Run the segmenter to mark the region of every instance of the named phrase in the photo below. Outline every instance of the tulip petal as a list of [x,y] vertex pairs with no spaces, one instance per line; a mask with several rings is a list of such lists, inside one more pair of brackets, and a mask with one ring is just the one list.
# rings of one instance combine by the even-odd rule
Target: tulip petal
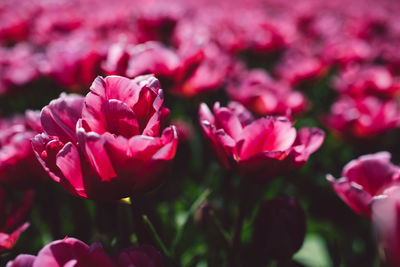
[[35,136],[31,141],[32,143],[32,147],[37,159],[44,169],[50,176],[55,182],[60,182],[62,174],[56,165],[55,158],[57,153],[62,149],[63,145],[62,143],[55,139],[51,139],[49,136],[44,133]]
[[215,124],[217,128],[221,128],[235,140],[238,140],[241,135],[242,131],[243,130],[242,125],[238,117],[229,109],[224,107],[220,107],[218,102],[214,104],[214,108]]
[[241,159],[246,159],[258,153],[268,151],[284,151],[291,147],[296,138],[296,130],[292,126],[291,122],[284,118],[277,118],[267,117],[265,118],[261,118],[246,126],[243,131],[241,139],[238,143],[237,148]]
[[10,249],[14,246],[18,239],[21,233],[26,230],[29,226],[31,224],[27,223],[24,223],[23,225],[19,227],[10,234],[0,232],[0,252],[2,252],[6,251]]
[[84,243],[74,238],[66,238],[62,240],[55,241],[47,245],[39,251],[39,252],[32,267],[54,266],[55,267],[63,267],[70,263],[72,259],[76,263],[79,258],[85,257],[89,249],[89,247]]
[[6,266],[7,267],[32,267],[36,256],[25,254],[19,254],[12,262],[8,262]]
[[292,151],[294,156],[294,161],[295,165],[301,165],[305,163],[308,159],[311,154],[320,148],[324,140],[325,135],[323,131],[317,128],[303,128],[298,131],[297,140],[296,138],[295,144]]
[[86,133],[82,127],[77,129],[77,135],[80,146],[85,155],[85,157],[97,173],[101,177],[102,181],[109,181],[117,176],[113,166],[106,151],[104,147],[105,139],[101,136],[93,132]]
[[49,105],[43,108],[41,112],[41,123],[44,131],[50,136],[57,136],[61,141],[65,143],[69,141],[76,141],[75,133],[76,123],[80,117],[82,112],[84,97],[77,95],[70,94],[72,95],[61,94],[59,98],[51,101]]
[[83,197],[87,197],[85,189],[81,167],[81,162],[79,152],[76,146],[69,142],[64,146],[62,150],[60,150],[56,157],[56,165],[61,171],[65,179],[61,179],[60,182],[65,188],[69,193],[77,195]]
[[363,216],[370,217],[370,211],[369,207],[372,197],[368,192],[364,190],[362,186],[353,182],[348,181],[345,177],[335,180],[333,176],[327,174],[327,178],[326,178],[334,190],[343,201],[358,214]]
[[353,160],[347,164],[343,170],[343,177],[346,177],[350,182],[354,182],[361,185],[369,194],[374,195],[380,192],[382,188],[393,182],[393,180],[398,178],[400,174],[400,168],[394,165],[390,161],[391,155],[387,152],[380,152],[374,154],[366,155],[362,156],[357,159]]

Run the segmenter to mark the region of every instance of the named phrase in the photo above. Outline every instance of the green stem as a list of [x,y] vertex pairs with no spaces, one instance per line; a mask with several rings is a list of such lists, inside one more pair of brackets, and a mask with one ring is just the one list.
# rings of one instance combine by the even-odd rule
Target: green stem
[[148,228],[151,232],[153,237],[158,245],[166,256],[170,258],[173,258],[173,254],[168,250],[166,246],[157,232],[155,228],[149,219],[145,214],[144,216],[143,214],[142,219],[144,223]]
[[211,193],[212,192],[211,190],[207,188],[193,203],[189,209],[183,216],[183,218],[177,226],[177,231],[176,236],[173,241],[172,244],[172,251],[175,251],[176,247],[180,240],[182,236],[184,228],[187,223],[189,219],[200,205],[206,200]]

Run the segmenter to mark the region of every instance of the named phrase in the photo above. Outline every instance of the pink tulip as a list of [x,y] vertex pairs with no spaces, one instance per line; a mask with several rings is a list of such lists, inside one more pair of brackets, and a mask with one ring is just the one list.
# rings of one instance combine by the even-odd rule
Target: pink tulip
[[373,94],[379,96],[388,97],[392,97],[396,95],[400,90],[400,86],[398,81],[393,76],[387,68],[380,66],[367,66],[361,67],[357,65],[352,65],[341,72],[339,76],[334,80],[334,88],[341,93],[350,95],[354,97],[361,97],[367,94]]
[[372,217],[376,234],[378,247],[381,251],[382,260],[388,265],[384,266],[400,266],[400,190],[400,186],[396,185],[388,188],[373,199],[371,207],[372,213]]
[[327,174],[327,179],[340,198],[353,209],[356,213],[369,218],[371,215],[370,205],[373,197],[380,195],[390,185],[399,180],[400,176],[400,168],[394,165],[390,161],[391,155],[387,152],[380,152],[373,154],[365,155],[353,160],[346,165],[343,170],[342,177],[339,179],[335,180],[333,176]]
[[63,94],[58,98],[42,109],[41,120],[44,132],[33,139],[32,144],[37,157],[45,169],[54,180],[62,184],[69,193],[85,198],[115,200],[151,190],[161,183],[170,164],[176,152],[178,137],[174,126],[163,127],[170,111],[163,106],[163,94],[158,81],[154,76],[139,76],[132,80],[118,76],[98,77],[93,83],[86,97]]
[[31,145],[31,138],[43,131],[39,122],[39,112],[35,111],[27,111],[25,116],[15,116],[9,119],[0,119],[0,183],[9,185],[19,189],[23,189],[37,185],[46,180],[47,176],[37,161]]
[[12,261],[8,262],[7,267],[57,267],[78,266],[93,267],[97,266],[102,267],[115,267],[115,266],[111,259],[103,250],[100,244],[96,243],[90,246],[90,247],[81,241],[74,238],[69,238],[67,237],[62,240],[57,240],[50,243],[40,250],[37,256],[22,254],[18,256]]
[[373,138],[384,132],[397,127],[399,123],[400,110],[397,104],[394,100],[381,100],[373,96],[368,96],[354,99],[346,96],[344,96],[332,105],[330,114],[324,118],[326,124],[332,129],[340,135],[347,137],[364,138]]
[[26,191],[19,202],[20,203],[8,203],[10,202],[8,198],[4,189],[0,185],[0,249],[0,253],[5,252],[13,248],[17,241],[21,233],[26,230],[29,226],[29,222],[24,222],[31,208],[33,202],[34,194],[33,190]]
[[247,110],[240,104],[232,102],[226,107],[222,107],[216,102],[213,109],[214,115],[204,103],[200,105],[199,114],[199,119],[203,132],[215,151],[218,159],[222,166],[226,168],[238,168],[241,173],[245,176],[255,180],[261,181],[273,178],[294,167],[301,167],[308,159],[310,155],[314,152],[322,145],[324,138],[324,134],[320,129],[314,128],[310,129],[304,128],[298,131],[292,126],[292,122],[284,117],[265,117],[255,120]]
[[231,99],[239,102],[252,111],[260,115],[287,115],[298,114],[306,109],[306,100],[303,94],[297,91],[292,90],[284,81],[275,81],[266,71],[259,69],[255,69],[249,71],[245,70],[239,71],[238,77],[234,77],[227,87],[226,90]]

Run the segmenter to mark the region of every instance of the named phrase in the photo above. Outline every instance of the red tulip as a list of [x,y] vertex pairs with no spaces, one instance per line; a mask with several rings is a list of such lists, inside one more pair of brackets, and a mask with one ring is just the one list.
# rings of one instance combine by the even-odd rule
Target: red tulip
[[33,111],[27,111],[25,116],[15,116],[10,119],[4,119],[0,120],[0,183],[10,185],[17,188],[22,189],[36,185],[44,181],[47,177],[40,165],[37,161],[31,145],[31,138],[42,131],[39,121],[39,112]]
[[41,65],[41,71],[47,76],[53,79],[60,84],[66,87],[71,91],[83,91],[93,80],[100,72],[100,63],[104,53],[102,46],[96,38],[87,33],[84,32],[79,35],[72,35],[65,39],[54,41],[50,44],[46,51],[46,56]]
[[255,70],[239,72],[239,76],[233,79],[226,89],[229,96],[234,100],[239,102],[252,111],[260,115],[288,115],[300,113],[306,109],[306,100],[303,94],[297,91],[292,90],[285,82],[274,81],[265,70],[256,69]]
[[174,83],[171,92],[177,95],[185,97],[192,97],[217,90],[221,87],[226,79],[231,63],[230,57],[220,48],[213,44],[197,44],[189,40],[179,46],[178,53],[181,60],[180,65],[175,74],[174,79]]
[[293,86],[298,84],[304,81],[308,81],[323,75],[325,66],[321,60],[314,56],[309,52],[304,52],[299,49],[297,50],[293,49],[286,51],[282,59],[277,65],[275,69],[277,74],[281,79],[286,81]]
[[388,100],[384,101],[372,96],[367,96],[362,98],[354,99],[344,96],[331,106],[331,114],[325,117],[325,123],[332,129],[341,135],[358,138],[373,138],[384,132],[392,129],[398,126],[399,122],[400,110],[396,102],[392,100]]
[[45,169],[54,180],[62,184],[69,193],[82,197],[92,199],[102,199],[115,200],[151,190],[160,184],[176,152],[178,137],[174,126],[162,129],[169,112],[163,105],[163,94],[158,81],[155,76],[148,76],[140,76],[132,80],[118,76],[98,77],[93,83],[87,96],[83,97],[75,95],[61,95],[59,99],[54,100],[41,111],[41,122],[45,133],[36,136],[32,141],[33,147],[37,157]]
[[364,96],[366,94],[372,94],[380,96],[392,97],[398,93],[400,89],[398,82],[393,76],[387,68],[380,66],[371,66],[361,67],[357,65],[353,65],[345,69],[334,81],[334,85],[335,89],[342,93],[344,93],[356,97]]
[[348,163],[343,169],[342,178],[335,180],[333,176],[327,174],[327,179],[340,198],[350,206],[356,213],[366,217],[371,217],[370,205],[373,197],[381,194],[390,185],[399,180],[400,176],[400,168],[394,165],[390,161],[391,155],[387,152],[378,152],[380,153],[371,154],[362,156]]
[[103,68],[107,73],[112,74],[125,75],[129,77],[135,77],[144,74],[154,74],[160,77],[172,79],[180,64],[180,60],[177,54],[173,50],[168,48],[157,42],[147,42],[147,43],[136,45],[130,45],[123,43],[117,43],[110,47],[107,59],[103,66]]
[[82,266],[92,267],[96,266],[107,267],[115,267],[115,266],[111,259],[103,250],[100,244],[96,243],[90,246],[90,247],[81,241],[74,238],[69,238],[67,237],[62,240],[57,240],[50,243],[40,250],[37,256],[22,254],[18,256],[12,261],[8,262],[7,267],[55,267]]
[[322,57],[328,64],[339,64],[345,66],[351,63],[369,60],[372,56],[372,48],[368,43],[361,40],[352,38],[336,37],[326,43],[323,48]]
[[284,117],[265,117],[255,120],[247,110],[238,103],[232,102],[226,107],[222,107],[218,102],[214,104],[213,115],[205,103],[201,104],[199,111],[199,118],[203,132],[215,151],[219,162],[226,168],[237,167],[243,175],[252,179],[261,181],[281,174],[293,167],[301,167],[307,160],[309,156],[321,146],[324,138],[324,134],[320,129],[314,128],[310,129],[304,128],[297,132],[293,127],[291,121]]
[[14,246],[18,239],[21,233],[26,230],[29,226],[28,222],[23,223],[29,212],[32,205],[34,196],[34,192],[30,190],[25,192],[20,201],[15,206],[15,203],[10,203],[3,188],[0,185],[0,254],[9,250]]

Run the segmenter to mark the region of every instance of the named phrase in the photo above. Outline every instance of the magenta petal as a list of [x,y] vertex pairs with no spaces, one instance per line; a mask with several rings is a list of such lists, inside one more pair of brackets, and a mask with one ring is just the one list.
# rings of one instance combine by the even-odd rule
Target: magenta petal
[[162,117],[164,116],[162,108],[163,102],[163,90],[159,89],[156,97],[154,100],[153,105],[154,113],[150,118],[148,121],[146,126],[143,131],[143,135],[152,136],[158,136],[160,132],[161,124]]
[[35,192],[34,190],[29,190],[25,192],[24,193],[24,194],[20,201],[19,201],[18,205],[14,206],[10,213],[7,217],[4,224],[1,229],[1,231],[8,232],[12,231],[14,229],[18,226],[21,225],[28,215],[31,209],[34,200]]
[[312,153],[319,149],[323,142],[325,137],[325,135],[323,131],[317,128],[302,128],[298,133],[293,150],[294,154],[296,154],[294,157],[295,164],[300,165],[304,164]]
[[78,263],[80,258],[84,257],[87,253],[89,249],[87,245],[80,241],[74,238],[66,238],[62,240],[55,241],[47,245],[42,249],[39,252],[32,267],[45,267],[43,266],[61,267],[68,266],[67,264],[73,261]]
[[0,252],[2,252],[6,251],[10,249],[14,246],[18,239],[21,233],[26,230],[29,226],[31,224],[27,223],[24,223],[23,225],[19,227],[10,234],[0,232]]
[[199,120],[201,124],[204,121],[206,121],[210,123],[210,124],[214,124],[215,123],[215,119],[214,115],[213,115],[208,107],[205,103],[201,103],[199,109]]
[[118,100],[112,99],[105,103],[104,104],[103,114],[106,120],[106,125],[107,131],[114,134],[121,135],[127,138],[135,135],[140,134],[139,125],[135,115],[133,111],[124,103]]
[[58,99],[51,101],[49,105],[43,108],[41,112],[41,123],[44,130],[48,135],[53,136],[57,136],[61,141],[65,143],[69,141],[75,141],[75,133],[76,123],[81,116],[84,99],[82,96],[76,95],[71,94],[71,95],[62,94]]
[[369,206],[371,202],[372,198],[370,194],[363,189],[363,187],[358,184],[349,181],[345,178],[341,178],[336,181],[333,176],[327,174],[327,179],[330,184],[334,190],[343,201],[347,204],[358,214],[368,217],[370,217],[370,211]]
[[89,247],[89,251],[87,255],[84,259],[79,260],[80,266],[92,266],[111,267],[115,267],[114,263],[112,262],[110,258],[105,252],[102,247],[100,243],[94,243]]
[[211,147],[216,153],[217,160],[227,169],[231,167],[231,162],[230,153],[227,153],[227,150],[232,152],[235,148],[230,146],[234,144],[234,140],[227,135],[222,129],[217,132],[214,125],[205,120],[201,122],[201,126],[204,133],[208,140]]
[[253,122],[245,127],[237,146],[238,152],[242,160],[250,157],[261,152],[270,151],[283,151],[289,149],[295,141],[296,135],[296,130],[292,126],[291,122],[284,118],[279,118],[267,117],[265,118],[261,118]]
[[33,267],[33,264],[36,258],[36,256],[25,254],[20,254],[12,261],[7,263],[6,267]]
[[77,133],[79,144],[83,151],[85,155],[85,157],[97,173],[101,177],[102,181],[109,181],[117,176],[113,166],[106,151],[104,147],[105,139],[101,136],[93,132],[86,133],[83,128],[78,128]]
[[366,191],[372,195],[376,195],[386,186],[393,182],[394,180],[399,178],[400,172],[400,168],[394,165],[390,161],[391,155],[387,152],[380,152],[374,154],[366,155],[362,156],[357,159],[353,160],[347,164],[343,170],[343,177],[346,177],[350,182],[354,182],[362,186]]
[[160,150],[155,153],[152,158],[154,160],[172,160],[174,157],[176,153],[178,142],[178,137],[176,129],[174,126],[173,126],[166,128],[163,132],[161,138],[164,145],[162,146]]
[[219,107],[219,103],[217,102],[214,106],[215,123],[217,128],[221,128],[235,140],[238,140],[243,130],[242,125],[238,117],[230,109],[223,107]]
[[62,150],[60,150],[56,157],[56,164],[63,174],[64,178],[60,182],[70,193],[75,194],[82,197],[87,197],[85,190],[82,173],[81,166],[81,162],[79,152],[76,146],[69,142],[64,146]]
[[51,178],[57,182],[60,182],[62,174],[56,166],[55,157],[59,150],[62,150],[63,144],[57,140],[51,138],[44,133],[37,135],[31,140],[33,150],[39,162],[47,173],[49,174]]
[[[124,77],[114,76],[109,76],[105,78],[97,77],[89,90],[91,90],[85,98],[85,104],[82,111],[82,117],[87,123],[91,130],[101,134],[107,131],[107,120],[106,116],[108,111],[107,104],[110,100],[118,100],[122,102],[130,109],[135,105],[139,97],[139,89],[136,83],[129,79]],[[119,108],[125,110],[124,115],[126,112],[126,108]],[[128,117],[132,119],[132,116]]]

